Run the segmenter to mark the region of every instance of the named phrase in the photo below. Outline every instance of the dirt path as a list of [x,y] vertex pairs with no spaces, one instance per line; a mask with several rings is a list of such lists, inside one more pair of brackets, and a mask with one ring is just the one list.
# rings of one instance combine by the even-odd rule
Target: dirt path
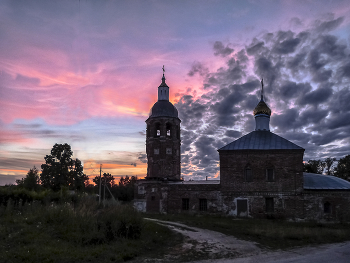
[[[261,249],[251,242],[240,240],[232,236],[230,236],[217,232],[205,229],[202,229],[194,227],[190,227],[181,223],[164,221],[153,219],[148,219],[146,220],[154,221],[160,224],[168,227],[174,231],[181,233],[185,237],[185,241],[182,246],[182,251],[178,251],[178,253],[186,254],[190,253],[191,258],[198,256],[200,258],[212,259],[229,258],[236,258],[244,256],[251,256],[261,254]],[[182,262],[180,258],[168,258],[169,261]]]
[[181,248],[174,248],[174,252],[162,259],[155,259],[143,260],[143,262],[189,262],[190,258],[196,260],[190,262],[203,263],[215,262],[218,263],[253,263],[258,262],[291,263],[295,262],[302,263],[312,262],[325,263],[331,262],[344,263],[350,262],[350,242],[334,244],[330,244],[312,247],[306,247],[294,249],[290,249],[285,251],[272,251],[260,249],[255,243],[241,240],[235,238],[218,232],[194,227],[190,227],[181,223],[164,221],[153,219],[147,219],[166,226],[177,232],[182,234],[185,238]]

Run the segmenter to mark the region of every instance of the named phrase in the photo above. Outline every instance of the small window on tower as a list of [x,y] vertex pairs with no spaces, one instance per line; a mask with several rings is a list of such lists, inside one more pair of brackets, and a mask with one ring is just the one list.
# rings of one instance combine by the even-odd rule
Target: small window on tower
[[155,137],[159,137],[160,135],[160,123],[156,123],[155,126]]
[[166,148],[166,154],[167,154],[171,155],[172,153],[172,148]]
[[168,123],[166,125],[166,134],[169,138],[171,135],[171,125],[172,124]]
[[159,154],[159,149],[154,149],[154,154],[157,155]]

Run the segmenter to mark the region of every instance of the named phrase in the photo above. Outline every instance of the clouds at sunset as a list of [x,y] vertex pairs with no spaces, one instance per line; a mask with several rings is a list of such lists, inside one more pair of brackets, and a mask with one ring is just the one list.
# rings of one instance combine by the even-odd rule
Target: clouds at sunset
[[85,173],[92,176],[97,172],[88,165],[111,164],[109,172],[113,175],[146,175],[145,144],[145,123],[149,110],[157,99],[157,88],[161,82],[162,66],[165,65],[166,82],[170,88],[170,100],[177,106],[182,122],[182,171],[185,178],[218,177],[218,156],[217,149],[253,130],[255,125],[252,112],[260,97],[260,77],[264,78],[266,99],[272,110],[271,127],[274,132],[307,149],[305,158],[342,157],[349,152],[350,98],[349,86],[350,76],[349,48],[350,8],[347,1],[126,1],[19,1],[4,0],[0,5],[0,185],[22,177],[34,165],[39,166],[55,143],[69,143],[76,157],[83,161]]
[[188,73],[190,77],[196,74],[203,76],[203,88],[206,92],[200,96],[182,95],[177,104],[182,121],[183,149],[183,173],[199,178],[218,171],[218,155],[216,150],[254,129],[254,120],[252,112],[259,100],[261,87],[258,77],[263,77],[265,82],[265,99],[272,109],[271,124],[272,131],[285,137],[306,149],[305,159],[333,157],[340,158],[349,153],[350,147],[350,108],[348,102],[350,98],[350,73],[349,69],[350,48],[345,39],[332,35],[332,31],[341,27],[345,19],[329,15],[329,19],[315,21],[310,27],[297,30],[266,32],[255,38],[242,49],[234,51],[232,56],[232,48],[225,52],[224,44],[218,41],[213,46],[214,55],[220,54],[226,58],[226,64],[215,71],[209,71],[204,74],[205,64],[195,63]]

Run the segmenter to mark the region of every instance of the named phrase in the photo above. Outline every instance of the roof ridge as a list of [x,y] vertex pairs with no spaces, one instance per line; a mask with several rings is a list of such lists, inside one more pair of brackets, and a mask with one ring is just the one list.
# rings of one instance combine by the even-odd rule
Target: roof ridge
[[270,131],[265,131],[257,130],[249,133],[245,135],[218,149],[218,151],[225,150],[272,150],[276,149],[297,150],[304,150],[303,148],[292,142]]

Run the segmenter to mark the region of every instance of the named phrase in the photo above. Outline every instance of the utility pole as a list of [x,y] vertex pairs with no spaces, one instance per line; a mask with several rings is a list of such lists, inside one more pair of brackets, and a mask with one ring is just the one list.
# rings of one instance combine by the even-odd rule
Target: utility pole
[[106,186],[106,178],[104,178],[104,199],[103,200],[105,206],[105,200]]
[[101,202],[101,176],[102,164],[100,164],[100,170],[99,185],[99,205]]

